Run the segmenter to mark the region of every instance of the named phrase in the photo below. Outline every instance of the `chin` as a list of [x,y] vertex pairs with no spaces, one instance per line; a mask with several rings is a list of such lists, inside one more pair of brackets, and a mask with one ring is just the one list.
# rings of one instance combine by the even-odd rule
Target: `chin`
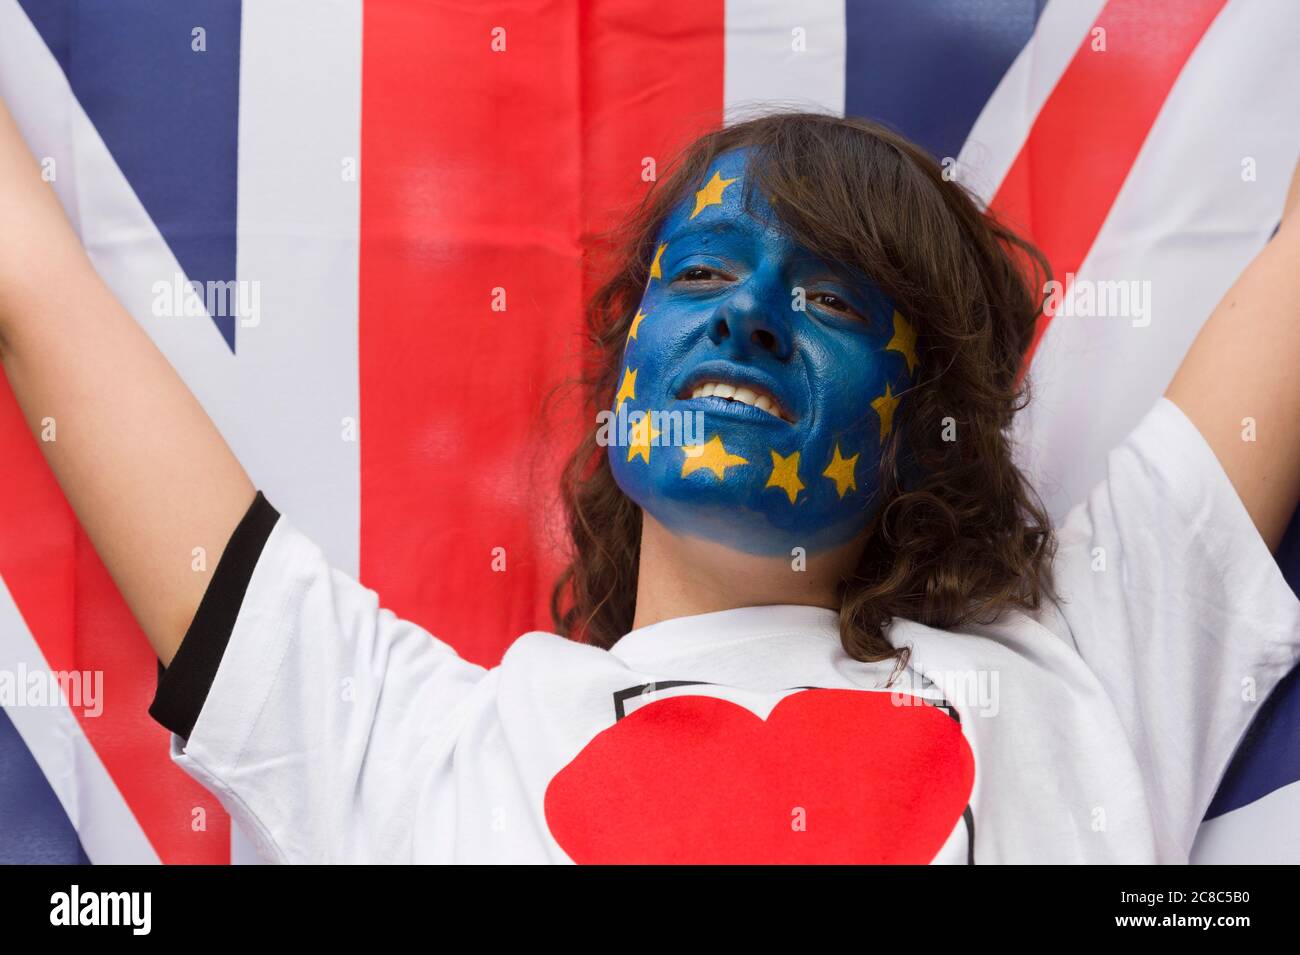
[[771,490],[744,480],[724,483],[682,481],[673,467],[626,467],[611,455],[612,472],[622,491],[656,521],[674,534],[702,539],[751,556],[790,558],[797,547],[809,556],[842,546],[863,533],[873,512],[864,505],[835,508],[831,514],[807,506],[794,509],[777,506]]

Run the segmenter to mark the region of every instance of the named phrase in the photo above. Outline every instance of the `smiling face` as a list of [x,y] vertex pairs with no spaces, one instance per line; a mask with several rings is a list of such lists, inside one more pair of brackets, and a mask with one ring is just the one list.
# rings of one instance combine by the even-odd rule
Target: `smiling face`
[[[650,278],[626,342],[615,409],[624,412],[677,412],[634,426],[630,443],[607,447],[616,481],[637,504],[673,532],[702,537],[751,554],[788,554],[796,545],[811,553],[844,543],[865,529],[875,507],[877,465],[916,360],[913,330],[866,278],[838,273],[793,239],[756,188],[746,210],[743,193],[747,149],[719,155],[694,193],[677,206],[660,228]],[[684,419],[686,428],[679,436],[671,426]]]

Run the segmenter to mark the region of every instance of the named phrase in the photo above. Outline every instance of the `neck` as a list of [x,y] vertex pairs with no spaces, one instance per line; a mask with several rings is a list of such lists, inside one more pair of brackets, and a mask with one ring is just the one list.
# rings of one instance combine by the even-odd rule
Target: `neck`
[[856,541],[837,549],[807,556],[801,563],[792,556],[761,557],[745,554],[706,540],[676,535],[645,513],[642,528],[634,630],[672,618],[751,606],[794,604],[839,609],[839,582],[851,572],[859,556],[861,543]]

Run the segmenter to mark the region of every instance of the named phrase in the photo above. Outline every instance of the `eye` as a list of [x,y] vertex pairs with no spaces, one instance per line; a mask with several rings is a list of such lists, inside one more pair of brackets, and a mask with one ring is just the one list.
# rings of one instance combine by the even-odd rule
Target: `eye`
[[832,293],[822,292],[813,294],[812,299],[831,311],[848,316],[857,316],[857,311],[842,298]]
[[682,271],[674,281],[692,283],[719,281],[731,281],[731,276],[714,269],[700,266],[693,266]]

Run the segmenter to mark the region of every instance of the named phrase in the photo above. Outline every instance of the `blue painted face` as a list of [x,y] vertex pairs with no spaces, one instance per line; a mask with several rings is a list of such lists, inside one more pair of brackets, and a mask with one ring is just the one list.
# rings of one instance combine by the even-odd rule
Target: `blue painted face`
[[747,211],[742,198],[747,150],[720,154],[696,192],[675,208],[660,230],[648,285],[627,339],[615,407],[631,425],[625,442],[608,445],[612,471],[621,488],[642,508],[675,533],[699,536],[751,554],[788,554],[796,545],[811,554],[848,541],[864,529],[876,506],[876,479],[882,443],[893,430],[900,397],[916,367],[915,336],[909,324],[865,277],[838,274],[792,238],[757,189]]

